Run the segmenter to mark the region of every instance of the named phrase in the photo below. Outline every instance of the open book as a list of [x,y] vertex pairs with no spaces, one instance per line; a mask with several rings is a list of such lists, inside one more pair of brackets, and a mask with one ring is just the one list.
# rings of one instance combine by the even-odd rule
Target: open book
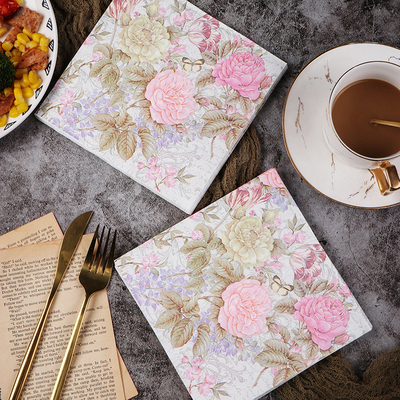
[[[51,286],[54,275],[62,234],[53,214],[48,214],[0,237],[0,349],[3,369],[0,375],[0,398],[8,396],[27,346],[35,328]],[[102,398],[106,393],[108,399],[129,399],[138,393],[116,348],[107,295],[105,290],[95,294],[90,301],[63,393],[63,399],[73,399]],[[91,235],[85,235],[82,240],[57,292],[35,360],[22,395],[22,399],[45,399],[50,396],[58,371],[82,301],[84,292],[78,280],[78,274],[91,239]]]
[[189,214],[194,210],[215,177],[287,68],[286,63],[248,39],[188,2],[181,0],[163,0],[149,3],[142,0],[119,1],[114,0],[94,28],[36,114],[41,121],[126,174],[147,188]]
[[237,400],[257,399],[325,357],[369,331],[371,324],[308,225],[275,169],[271,169],[219,200],[124,255],[116,261],[116,268],[163,346],[193,399],[219,399],[225,396]]

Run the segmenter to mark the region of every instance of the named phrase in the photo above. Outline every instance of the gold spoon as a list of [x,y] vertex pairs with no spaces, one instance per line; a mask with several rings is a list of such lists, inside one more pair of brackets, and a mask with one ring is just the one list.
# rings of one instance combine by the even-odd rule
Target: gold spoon
[[389,126],[400,128],[400,122],[390,121],[383,120],[377,119],[373,119],[369,122],[372,124],[377,124]]

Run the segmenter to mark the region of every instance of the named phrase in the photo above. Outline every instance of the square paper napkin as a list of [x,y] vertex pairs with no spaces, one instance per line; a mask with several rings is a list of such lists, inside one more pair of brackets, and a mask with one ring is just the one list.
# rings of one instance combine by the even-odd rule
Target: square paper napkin
[[92,31],[36,114],[39,119],[149,189],[189,214],[193,211],[217,174],[287,68],[286,63],[188,2],[167,0],[152,2],[137,0],[114,0]]
[[318,361],[369,331],[371,325],[356,300],[321,246],[275,170],[271,169],[219,200],[131,251],[116,261],[116,269],[129,289],[170,358],[193,399],[218,399],[224,396],[238,400],[246,400],[259,398]]

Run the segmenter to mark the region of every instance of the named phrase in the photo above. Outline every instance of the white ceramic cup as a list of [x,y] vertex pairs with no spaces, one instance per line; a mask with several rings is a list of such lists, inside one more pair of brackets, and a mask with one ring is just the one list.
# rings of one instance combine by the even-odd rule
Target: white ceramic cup
[[360,80],[367,79],[375,79],[384,81],[396,87],[400,90],[400,66],[389,62],[381,61],[369,61],[354,66],[344,73],[337,81],[333,87],[330,95],[323,121],[323,131],[327,145],[335,156],[343,162],[355,168],[368,169],[373,173],[377,181],[381,194],[385,195],[400,188],[400,181],[395,166],[391,165],[390,161],[400,156],[400,151],[385,158],[373,158],[365,156],[356,152],[346,145],[339,136],[336,131],[332,119],[332,110],[335,99],[341,91],[351,84]]

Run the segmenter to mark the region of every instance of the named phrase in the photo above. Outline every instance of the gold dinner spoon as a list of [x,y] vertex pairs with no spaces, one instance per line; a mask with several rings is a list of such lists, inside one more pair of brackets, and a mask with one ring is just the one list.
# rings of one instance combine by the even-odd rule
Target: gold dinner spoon
[[390,121],[383,120],[377,119],[373,119],[369,122],[372,124],[376,124],[390,126],[400,128],[400,122]]

